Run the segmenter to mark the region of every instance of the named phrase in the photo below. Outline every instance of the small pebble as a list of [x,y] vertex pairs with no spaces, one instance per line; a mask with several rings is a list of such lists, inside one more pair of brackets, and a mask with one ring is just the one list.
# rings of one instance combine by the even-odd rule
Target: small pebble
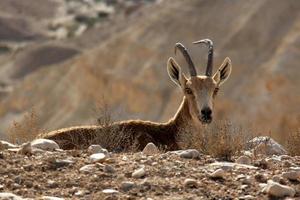
[[144,167],[141,168],[136,170],[132,173],[132,177],[135,178],[140,178],[144,177],[146,173]]
[[295,181],[299,179],[300,175],[300,171],[288,171],[290,172],[286,172],[282,173],[282,177],[290,180]]
[[0,199],[3,200],[1,199],[6,200],[23,200],[23,198],[12,193],[6,192],[2,192],[4,193],[0,193]]
[[57,188],[58,186],[58,185],[55,181],[51,180],[48,180],[47,183],[49,188]]
[[189,179],[185,179],[184,182],[184,186],[188,188],[197,188],[198,184],[196,180],[195,179],[187,178]]
[[179,155],[181,158],[190,159],[195,159],[200,157],[200,154],[198,150],[194,149],[187,149],[189,150],[185,150],[179,153]]
[[34,148],[41,149],[47,151],[53,151],[57,149],[59,149],[59,145],[55,142],[51,140],[47,139],[36,139],[31,142],[31,146]]
[[224,179],[226,172],[222,169],[217,169],[217,170],[211,173],[210,176],[212,178],[217,178]]
[[251,164],[251,160],[248,156],[242,155],[244,156],[240,156],[236,161],[236,163],[240,164],[244,164],[249,165]]
[[144,153],[142,154],[149,155],[154,155],[159,153],[159,149],[157,148],[155,144],[151,143],[148,143],[144,148],[142,152]]
[[16,148],[19,146],[10,143],[6,141],[0,140],[0,150],[2,150],[12,148]]
[[80,168],[79,170],[80,172],[89,173],[93,172],[97,169],[96,166],[97,165],[91,164],[87,165],[86,165]]
[[292,187],[284,185],[282,185],[278,183],[274,182],[270,180],[263,189],[262,192],[266,193],[271,196],[280,198],[282,197],[286,197],[286,196],[290,197],[294,197],[295,193],[296,193],[294,189]]
[[91,162],[102,162],[106,159],[106,155],[103,153],[95,153],[97,154],[93,154],[89,157]]
[[44,200],[64,200],[64,198],[55,197],[51,196],[42,196],[41,199]]
[[115,171],[114,167],[113,167],[110,165],[105,165],[103,169],[105,171],[103,172],[111,173],[115,173]]
[[252,200],[256,199],[254,196],[250,195],[247,195],[239,197],[240,200]]
[[121,183],[120,188],[121,190],[126,192],[132,189],[135,185],[133,182],[125,181]]
[[113,194],[118,193],[118,191],[114,189],[106,189],[102,190],[103,193],[108,194]]
[[100,145],[90,145],[88,148],[88,152],[92,154],[102,153],[106,155],[108,154],[108,153],[107,149],[102,148]]

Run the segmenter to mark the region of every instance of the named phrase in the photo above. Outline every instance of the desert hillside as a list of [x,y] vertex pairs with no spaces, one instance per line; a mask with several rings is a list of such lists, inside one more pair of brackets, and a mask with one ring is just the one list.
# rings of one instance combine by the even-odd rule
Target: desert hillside
[[[92,27],[75,37],[58,38],[47,32],[47,28],[39,28],[45,26],[45,21],[62,15],[61,10],[62,1],[47,0],[43,8],[37,9],[15,0],[12,6],[5,1],[0,1],[6,8],[0,15],[0,24],[4,23],[0,31],[1,44],[9,44],[10,49],[17,45],[17,50],[13,49],[0,55],[2,89],[0,107],[0,129],[2,135],[6,134],[13,121],[21,121],[25,113],[33,109],[38,118],[39,125],[42,129],[51,130],[72,125],[93,124],[97,116],[96,106],[104,99],[109,105],[116,120],[136,118],[158,121],[165,121],[174,115],[182,98],[181,92],[169,79],[166,69],[166,62],[169,57],[174,55],[174,44],[179,41],[188,47],[199,71],[204,72],[207,50],[198,46],[192,46],[193,41],[210,37],[215,43],[215,71],[226,56],[231,58],[233,65],[232,75],[220,91],[215,110],[217,119],[228,119],[237,124],[252,129],[258,133],[276,133],[278,138],[299,127],[300,109],[299,75],[300,51],[300,2],[293,0],[283,1],[279,0],[229,1],[168,0],[158,1],[144,5],[131,14],[116,14],[97,26]],[[12,16],[8,14],[16,9],[17,5],[27,12]],[[181,56],[175,56],[181,65],[185,65]],[[11,17],[16,23],[7,23],[6,17]]]

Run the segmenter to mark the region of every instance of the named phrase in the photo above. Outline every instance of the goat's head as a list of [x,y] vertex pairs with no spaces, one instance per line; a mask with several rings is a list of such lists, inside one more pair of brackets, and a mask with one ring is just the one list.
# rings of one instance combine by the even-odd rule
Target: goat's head
[[180,42],[175,45],[175,53],[176,55],[176,50],[180,50],[184,57],[187,62],[189,71],[190,77],[188,77],[182,72],[181,68],[177,62],[171,57],[169,58],[167,66],[168,73],[172,81],[174,81],[182,90],[184,95],[188,102],[189,108],[190,113],[193,119],[199,121],[204,124],[212,122],[213,101],[218,91],[220,86],[226,81],[229,76],[231,72],[231,61],[227,56],[216,73],[212,76],[213,60],[213,45],[212,41],[208,39],[204,39],[193,43],[195,44],[202,43],[207,45],[209,49],[208,54],[208,59],[207,64],[206,71],[205,75],[198,75],[195,67],[187,50]]

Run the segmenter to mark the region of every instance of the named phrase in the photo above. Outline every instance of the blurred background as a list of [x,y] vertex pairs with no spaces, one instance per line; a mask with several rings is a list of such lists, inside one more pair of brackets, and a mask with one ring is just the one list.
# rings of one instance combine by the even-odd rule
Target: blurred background
[[[204,73],[207,55],[207,48],[192,45],[193,41],[206,38],[213,39],[215,46],[214,71],[218,68],[226,56],[230,57],[233,64],[233,70],[230,78],[222,87],[215,103],[215,119],[227,119],[243,127],[261,134],[274,134],[282,140],[291,132],[300,128],[300,1],[294,0],[120,0],[0,0],[0,138],[8,137],[12,125],[27,123],[28,114],[35,117],[35,126],[47,131],[69,126],[96,123],[98,106],[104,101],[109,107],[115,120],[132,119],[140,119],[158,121],[166,121],[174,115],[182,99],[181,91],[169,79],[166,69],[166,62],[169,57],[174,56],[174,43],[181,42],[188,48],[199,72]],[[175,57],[184,69],[185,63],[180,55]]]

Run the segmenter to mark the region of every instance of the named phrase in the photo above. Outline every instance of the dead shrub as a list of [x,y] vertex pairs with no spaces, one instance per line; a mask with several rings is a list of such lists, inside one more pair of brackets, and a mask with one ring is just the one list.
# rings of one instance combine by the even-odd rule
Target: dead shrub
[[[99,124],[99,128],[96,132],[96,134],[94,138],[88,142],[91,144],[100,144],[101,146],[110,150],[117,151],[122,151],[125,145],[127,150],[133,150],[137,149],[138,144],[132,143],[133,139],[133,134],[130,134],[132,130],[126,130],[117,124],[114,123],[114,119],[112,109],[110,105],[109,105],[104,97],[102,97],[102,99],[97,103],[96,108],[96,122],[98,126]],[[130,148],[129,149],[127,145],[131,144]]]
[[286,140],[285,146],[290,155],[295,156],[300,156],[300,128],[297,129],[299,130],[291,132],[288,136]]
[[205,154],[208,154],[221,160],[231,161],[233,156],[240,154],[241,151],[245,149],[246,143],[250,140],[252,135],[245,132],[242,128],[232,124],[228,121],[219,121],[215,122],[208,126],[203,128],[200,132],[191,135],[190,133],[184,134],[183,135],[184,138],[179,139],[181,147],[186,148],[194,148]]
[[113,120],[112,109],[105,98],[106,97],[102,97],[102,99],[97,102],[95,111],[96,115],[96,123],[99,125],[104,127],[109,126],[113,123]]
[[39,125],[38,118],[34,110],[35,109],[32,109],[24,115],[22,119],[18,122],[14,121],[8,131],[8,137],[11,142],[18,144],[22,144],[22,143],[30,141],[34,139],[40,134],[43,132]]

